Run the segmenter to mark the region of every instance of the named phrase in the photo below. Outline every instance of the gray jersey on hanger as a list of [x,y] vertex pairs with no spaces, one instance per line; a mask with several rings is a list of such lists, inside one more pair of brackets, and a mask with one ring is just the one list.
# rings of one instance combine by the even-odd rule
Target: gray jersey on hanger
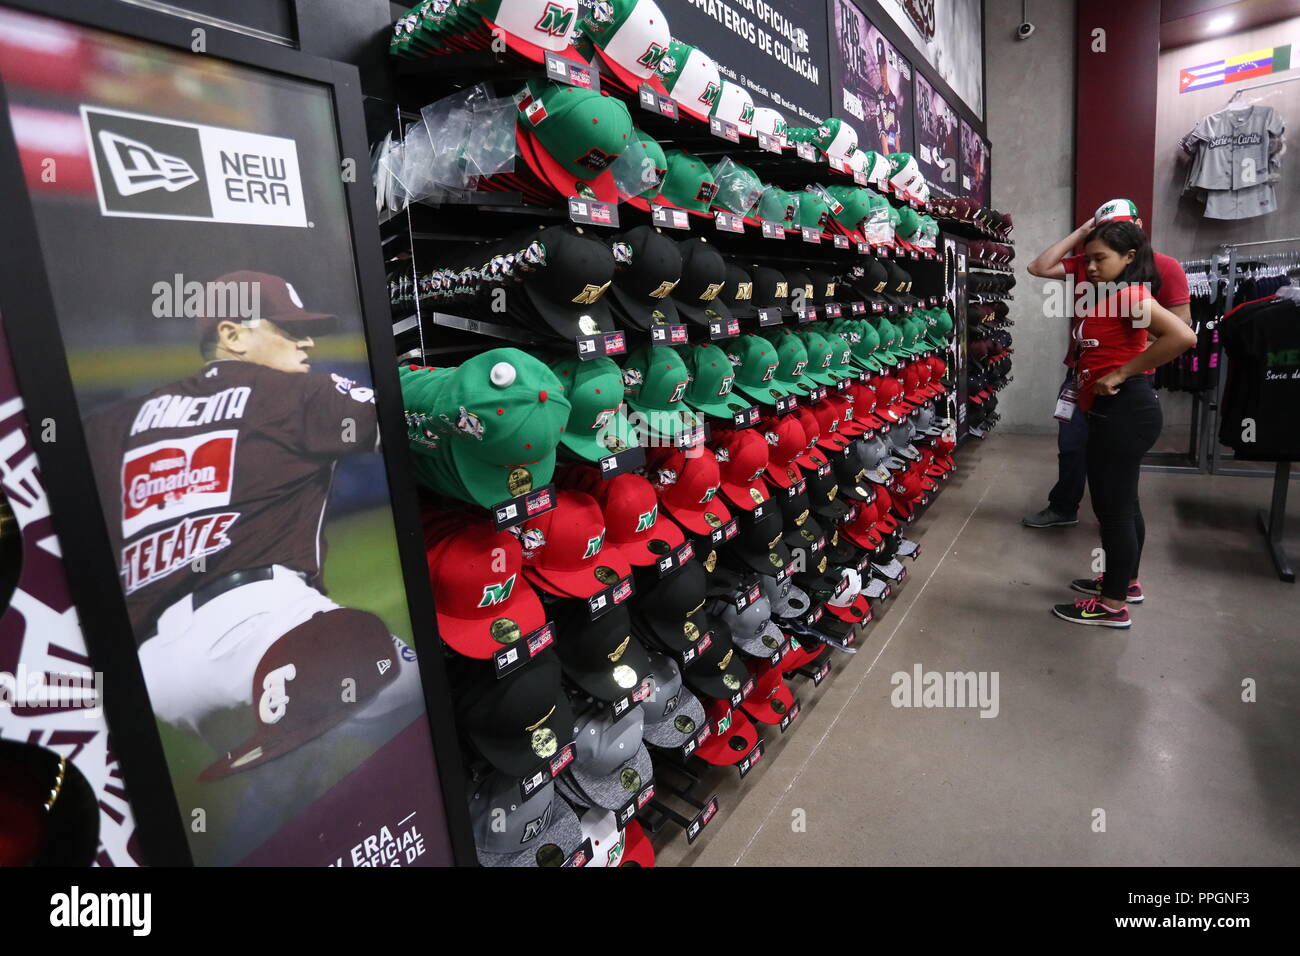
[[1187,184],[1188,188],[1212,190],[1238,190],[1270,181],[1274,174],[1269,162],[1281,149],[1285,125],[1277,111],[1270,107],[1251,106],[1244,110],[1225,109],[1204,117],[1182,141],[1184,150],[1199,153]]

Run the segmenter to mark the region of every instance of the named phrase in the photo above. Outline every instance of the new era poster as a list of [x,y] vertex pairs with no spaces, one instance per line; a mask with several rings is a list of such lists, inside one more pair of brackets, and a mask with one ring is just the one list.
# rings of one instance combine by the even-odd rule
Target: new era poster
[[673,38],[697,46],[715,61],[721,76],[746,88],[758,107],[769,106],[781,112],[790,127],[813,127],[825,120],[830,103],[826,13],[819,4],[800,0],[659,0],[658,4],[668,20]]
[[832,85],[836,92],[831,113],[849,122],[857,130],[860,149],[887,154],[913,151],[912,65],[880,32],[851,0],[833,0],[834,49],[832,59]]
[[120,636],[136,648],[196,864],[419,865],[451,862],[378,437],[331,90],[312,84],[153,44],[15,12],[0,11],[0,74],[38,233],[132,632]]
[[961,195],[979,200],[982,206],[988,207],[991,201],[990,168],[991,158],[989,145],[969,124],[961,120]]
[[984,114],[983,23],[982,0],[879,0],[881,8],[903,31],[938,75],[972,112],[982,118]]
[[960,193],[958,185],[960,166],[960,127],[957,113],[921,74],[917,73],[915,80],[917,147],[915,157],[932,191],[942,195],[953,196]]

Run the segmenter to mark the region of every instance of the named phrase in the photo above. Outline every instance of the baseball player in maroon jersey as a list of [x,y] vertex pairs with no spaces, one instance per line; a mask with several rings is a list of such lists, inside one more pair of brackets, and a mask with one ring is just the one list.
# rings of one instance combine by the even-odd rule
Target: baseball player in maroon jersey
[[[283,277],[238,271],[215,281],[196,326],[204,365],[192,375],[100,412],[87,422],[88,441],[152,706],[158,718],[202,736],[222,757],[199,776],[205,780],[262,766],[346,721],[348,727],[412,720],[422,702],[414,655],[373,614],[342,608],[321,591],[325,513],[336,461],[345,455],[374,452],[379,442],[372,390],[337,375],[310,374],[311,335],[330,330],[336,317],[305,310],[296,290]],[[259,304],[254,318],[226,317],[231,310],[212,306],[250,300]],[[228,712],[252,704],[253,736],[245,718],[233,740]],[[350,700],[338,688],[350,678],[354,692]],[[236,288],[259,293],[238,298]]]

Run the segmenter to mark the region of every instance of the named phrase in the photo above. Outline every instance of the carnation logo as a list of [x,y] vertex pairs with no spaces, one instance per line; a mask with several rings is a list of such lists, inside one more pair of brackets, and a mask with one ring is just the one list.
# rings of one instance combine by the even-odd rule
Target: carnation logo
[[280,137],[190,123],[83,105],[81,109],[102,216],[190,220],[308,228],[296,141]]
[[127,452],[122,465],[122,532],[126,539],[148,526],[204,510],[229,505],[231,496],[237,430],[225,430],[154,443]]

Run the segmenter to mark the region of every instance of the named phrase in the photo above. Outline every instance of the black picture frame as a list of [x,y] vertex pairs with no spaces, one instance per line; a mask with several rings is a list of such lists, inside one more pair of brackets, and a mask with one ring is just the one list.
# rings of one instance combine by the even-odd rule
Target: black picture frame
[[[56,441],[35,442],[57,532],[65,550],[64,564],[93,666],[104,674],[104,711],[137,825],[136,834],[143,862],[151,866],[192,866],[185,828],[149,700],[114,562],[72,384],[40,243],[12,129],[6,118],[0,125],[0,207],[6,210],[6,228],[0,243],[0,314],[10,341],[19,386],[34,430],[55,422]],[[476,860],[465,797],[466,787],[428,579],[414,480],[407,455],[403,411],[393,351],[378,223],[374,215],[360,80],[357,68],[214,27],[206,30],[206,55],[245,67],[322,85],[332,94],[340,155],[355,160],[357,175],[345,188],[356,276],[399,556],[420,672],[453,859],[461,866]],[[91,0],[0,0],[2,7],[189,51],[196,23],[132,5]],[[0,86],[0,116],[8,117],[8,98]]]

